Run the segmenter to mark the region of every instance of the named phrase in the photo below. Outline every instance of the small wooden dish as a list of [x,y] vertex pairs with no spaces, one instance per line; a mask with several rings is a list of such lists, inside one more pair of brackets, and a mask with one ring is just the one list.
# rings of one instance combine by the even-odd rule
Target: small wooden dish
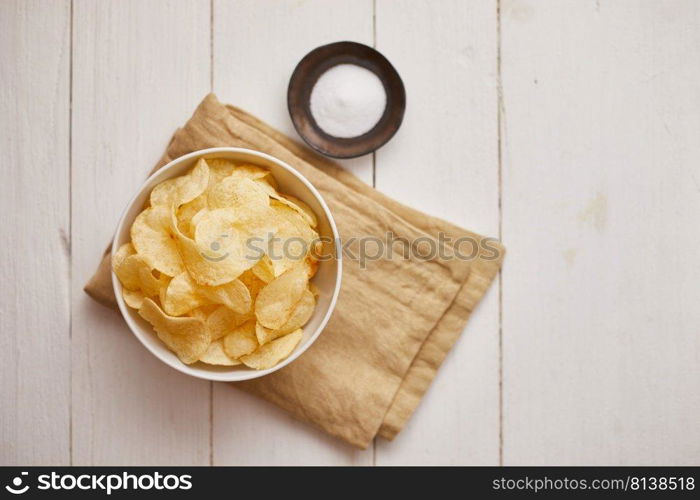
[[[290,79],[287,96],[289,113],[295,128],[304,141],[315,150],[327,156],[338,158],[353,158],[373,152],[390,140],[399,128],[403,119],[406,103],[406,97],[403,83],[397,71],[383,55],[371,47],[359,43],[343,41],[321,46],[308,53],[297,65]],[[324,72],[339,64],[354,64],[365,68],[376,74],[383,84],[387,97],[386,107],[384,113],[376,125],[365,134],[350,138],[338,138],[325,133],[315,122],[310,109],[310,94],[317,80]]]

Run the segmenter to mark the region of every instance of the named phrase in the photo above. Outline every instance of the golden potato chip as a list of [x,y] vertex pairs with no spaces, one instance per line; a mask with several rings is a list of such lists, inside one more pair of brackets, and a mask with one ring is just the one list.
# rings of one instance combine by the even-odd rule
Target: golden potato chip
[[271,261],[269,255],[264,255],[257,263],[256,265],[251,268],[252,273],[261,280],[267,284],[275,278],[274,269]]
[[231,175],[236,168],[235,163],[231,160],[220,158],[206,160],[210,170],[208,190],[211,190],[212,187],[225,178]]
[[257,322],[256,327],[256,334],[259,344],[263,345],[272,340],[290,333],[304,326],[309,320],[313,313],[315,306],[315,297],[311,291],[305,289],[300,300],[296,305],[291,315],[284,325],[275,330],[267,329]]
[[175,232],[178,249],[185,267],[193,279],[200,285],[218,286],[232,281],[241,275],[246,270],[254,265],[257,261],[246,259],[246,248],[237,230],[231,228],[225,233],[218,232],[214,229],[219,229],[213,223],[205,225],[212,234],[206,235],[200,234],[200,238],[207,243],[202,246],[198,245],[195,241],[184,235],[176,226],[177,222],[173,219],[170,225],[175,228]]
[[172,231],[173,222],[170,208],[162,205],[147,208],[137,216],[131,228],[131,235],[132,243],[137,252],[146,262],[150,268],[155,269],[168,276],[174,277],[182,272],[184,268]]
[[313,228],[317,227],[317,223],[318,223],[316,215],[309,205],[305,203],[299,199],[293,196],[285,194],[280,195],[289,202],[293,204],[293,208],[296,207],[295,209],[299,209],[305,214],[305,218]]
[[278,186],[276,181],[269,170],[253,165],[240,165],[235,168],[231,175],[235,177],[246,177],[260,183],[261,187],[267,192],[271,191],[275,193]]
[[283,326],[290,317],[297,303],[306,289],[308,281],[307,273],[303,266],[295,266],[265,286],[259,293],[255,303],[255,314],[258,321],[263,326],[269,329],[277,329]]
[[114,271],[123,287],[130,290],[140,290],[141,286],[141,276],[140,272],[143,267],[148,268],[143,258],[137,254],[133,254],[125,257],[121,255],[114,259]]
[[139,290],[130,290],[126,288],[122,288],[122,296],[126,304],[130,307],[138,310],[142,305],[145,298],[144,294]]
[[208,303],[208,299],[199,293],[198,286],[186,271],[172,279],[167,287],[162,305],[165,312],[170,315],[175,316],[180,316],[196,308]]
[[271,368],[289,356],[299,343],[303,335],[302,329],[298,329],[292,333],[285,335],[259,347],[256,351],[251,354],[242,356],[240,359],[246,366],[259,370]]
[[208,195],[208,206],[210,210],[213,210],[225,208],[232,209],[236,217],[239,222],[246,222],[260,217],[264,215],[269,207],[269,198],[267,193],[254,181],[246,177],[239,177],[232,175],[225,178],[212,188]]
[[209,314],[206,320],[207,327],[213,340],[216,340],[226,336],[240,326],[254,318],[253,314],[240,314],[233,311],[225,306],[218,306],[215,310]]
[[152,325],[158,336],[178,357],[183,363],[188,364],[194,363],[204,355],[210,344],[210,335],[203,320],[187,317],[173,317],[164,313],[157,304],[147,297],[139,310],[139,314]]
[[251,301],[254,302],[256,299],[259,292],[267,283],[259,278],[253,273],[252,269],[243,273],[239,278],[247,288],[251,297]]
[[229,283],[215,287],[209,287],[199,286],[199,293],[213,303],[222,304],[228,307],[239,314],[245,314],[251,312],[252,302],[249,290],[241,280],[236,279]]
[[229,366],[233,366],[241,364],[240,361],[232,359],[224,352],[222,340],[216,340],[211,342],[207,350],[200,359],[202,362],[213,365]]
[[310,227],[298,212],[274,200],[271,205],[272,217],[277,229],[272,240],[270,240],[268,253],[275,276],[279,276],[298,263],[304,260],[318,238],[318,234]]
[[193,239],[196,219],[194,220],[195,216],[207,207],[206,195],[201,195],[188,203],[184,204],[177,209],[176,214],[177,222],[179,230],[184,234]]
[[315,299],[318,300],[319,295],[320,297],[320,292],[317,286],[313,283],[309,283],[308,288],[309,291],[313,294]]
[[209,168],[205,159],[199,159],[196,165],[190,172],[185,175],[166,180],[154,187],[151,193],[150,198],[151,207],[161,205],[168,208],[173,204],[177,207],[193,200],[202,194],[209,184]]
[[112,266],[116,271],[116,268],[120,266],[127,257],[136,253],[136,251],[131,243],[122,244],[115,254],[112,255]]
[[255,332],[255,321],[249,321],[236,328],[222,339],[225,353],[231,358],[237,359],[258,349],[258,344]]
[[194,309],[207,304],[223,304],[239,314],[244,314],[250,312],[252,303],[249,291],[243,283],[237,279],[229,283],[215,287],[199,286],[186,271],[171,280],[166,290],[163,308],[166,313],[175,316],[180,316]]
[[319,264],[318,261],[309,255],[305,260],[304,265],[305,263],[305,268],[307,272],[309,279],[315,276],[317,272]]
[[[315,227],[317,223],[315,215],[311,211],[309,215],[309,213],[298,205],[294,201],[290,200],[288,196],[280,195],[276,193],[274,194],[270,194],[270,197],[282,204],[290,208],[300,215],[309,226]],[[295,198],[297,202],[304,203],[299,200]],[[306,207],[310,210],[307,204]]]
[[191,310],[187,315],[189,316],[200,319],[206,322],[211,314],[215,311],[220,307],[222,307],[217,304],[208,304],[201,306]]

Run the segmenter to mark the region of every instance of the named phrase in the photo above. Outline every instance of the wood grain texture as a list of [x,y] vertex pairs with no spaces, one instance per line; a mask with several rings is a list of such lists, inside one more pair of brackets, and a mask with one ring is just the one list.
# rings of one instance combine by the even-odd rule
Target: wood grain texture
[[[213,45],[214,55],[213,88],[220,99],[246,109],[291,136],[297,137],[287,111],[286,88],[294,67],[305,54],[317,46],[339,40],[351,40],[372,45],[372,3],[368,0],[353,2],[320,0],[266,4],[255,0],[235,1],[216,1],[214,5]],[[243,393],[226,384],[214,384],[213,460],[216,465],[281,465],[288,464],[343,465],[372,463],[372,449],[362,452],[326,435],[309,425],[295,421],[285,413],[270,404]],[[342,163],[367,182],[372,183],[372,157],[368,156]]]
[[693,261],[700,246],[700,145],[697,140],[700,127],[700,4],[692,1],[648,2],[542,1],[502,0],[502,50],[504,106],[503,236],[509,248],[503,285],[504,399],[504,459],[506,464],[700,464],[700,335],[700,267]]
[[75,464],[190,464],[205,465],[209,463],[210,415],[210,383],[181,374],[162,364],[139,343],[118,314],[92,302],[81,289],[95,269],[102,250],[113,234],[119,215],[164,150],[175,127],[185,122],[210,87],[210,24],[209,1],[132,1],[110,2],[76,1],[74,5],[73,72],[73,166],[72,171],[73,257],[73,459]]
[[[496,2],[378,1],[376,12],[377,47],[394,65],[404,80],[407,94],[407,107],[404,123],[396,137],[376,154],[376,188],[409,205],[485,235],[498,236],[498,149],[496,63]],[[438,373],[424,400],[406,427],[393,442],[377,441],[377,464],[497,464],[499,451],[499,386],[498,297],[496,283],[472,317],[466,329]]]
[[69,273],[70,248],[69,195],[69,113],[70,5],[68,1],[18,1],[0,1],[0,149],[2,180],[0,184],[0,221],[6,238],[0,250],[0,274],[3,284],[0,307],[0,465],[22,464],[65,465],[69,463],[70,402]]

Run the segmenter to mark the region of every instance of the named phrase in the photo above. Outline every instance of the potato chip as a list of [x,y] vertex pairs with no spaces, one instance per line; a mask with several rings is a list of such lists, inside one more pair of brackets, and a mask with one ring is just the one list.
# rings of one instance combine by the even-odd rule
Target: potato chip
[[139,290],[130,290],[126,288],[122,288],[122,296],[126,304],[130,307],[138,310],[142,305],[145,298],[144,294]]
[[320,295],[320,291],[316,285],[315,284],[310,282],[308,286],[308,290],[313,294],[315,299],[318,300],[318,299]]
[[317,234],[296,211],[274,200],[271,206],[272,216],[277,227],[274,237],[270,241],[268,253],[275,277],[279,276],[298,263],[304,260],[318,238]]
[[208,304],[201,306],[191,310],[187,315],[199,319],[206,322],[210,316],[215,311],[220,307],[222,307],[217,304]]
[[240,359],[246,366],[259,370],[271,368],[289,356],[299,343],[303,335],[302,329],[299,329],[291,333],[276,339],[260,347],[251,354],[242,356]]
[[136,253],[136,251],[131,243],[122,244],[115,254],[112,255],[112,264],[113,270],[120,266],[127,257]]
[[255,321],[249,321],[236,328],[222,339],[225,353],[233,359],[237,359],[258,349],[258,344],[255,332]]
[[256,265],[251,268],[252,273],[261,280],[267,284],[275,278],[274,269],[271,261],[269,255],[264,255],[257,263]]
[[239,177],[232,175],[225,178],[213,187],[208,195],[208,206],[210,210],[226,208],[231,209],[239,222],[246,222],[260,217],[264,215],[269,207],[269,198],[267,193],[254,181],[246,177]]
[[157,304],[147,297],[138,312],[147,321],[152,325],[158,336],[178,357],[183,363],[188,364],[194,363],[204,355],[210,345],[210,336],[205,324],[201,319],[186,317],[173,317],[164,313]]
[[319,265],[318,261],[309,255],[305,260],[304,265],[305,263],[305,268],[307,272],[309,279],[314,277],[318,270]]
[[173,223],[170,208],[162,205],[158,205],[146,209],[137,216],[131,228],[131,235],[132,243],[137,252],[146,262],[150,268],[155,269],[168,276],[174,277],[182,272],[184,268],[172,230]]
[[259,323],[256,324],[256,334],[259,344],[263,345],[272,340],[290,333],[302,327],[308,322],[312,315],[315,307],[315,297],[311,291],[305,289],[300,300],[296,305],[289,319],[279,328],[275,330],[268,329],[264,327]]
[[[282,204],[290,208],[300,215],[309,226],[315,227],[317,223],[315,215],[309,215],[306,210],[302,209],[298,204],[291,200],[286,196],[275,193],[270,195],[270,197]],[[299,200],[295,198],[297,202],[304,203]],[[310,209],[307,204],[306,207]],[[314,212],[309,212],[312,214]]]
[[176,214],[178,227],[181,232],[191,238],[194,238],[195,221],[196,223],[195,216],[207,207],[206,195],[201,195],[188,203],[184,204],[177,209]]
[[233,332],[235,329],[254,318],[253,314],[239,314],[224,306],[218,306],[206,319],[207,327],[213,340],[219,339]]
[[271,282],[260,291],[255,303],[255,314],[258,321],[263,326],[269,329],[277,329],[283,326],[290,317],[296,304],[300,299],[307,286],[308,277],[303,266],[295,266]]
[[222,340],[216,340],[211,342],[207,350],[200,359],[202,362],[213,365],[229,366],[233,366],[241,364],[240,361],[232,359],[225,353]]
[[209,184],[209,168],[205,159],[200,159],[193,169],[185,175],[166,180],[155,186],[151,192],[150,199],[151,206],[157,206],[161,205],[169,208],[173,204],[177,207],[193,200],[202,194]]
[[200,285],[218,286],[232,281],[256,263],[256,261],[246,259],[246,251],[244,243],[236,230],[232,228],[228,229],[226,233],[221,233],[216,226],[208,227],[212,234],[206,235],[200,234],[200,238],[208,243],[202,246],[186,236],[176,227],[176,221],[172,220],[171,224],[175,229],[177,244],[178,249],[185,267],[193,279]]
[[271,187],[272,192],[276,192],[277,187],[277,183],[270,171],[258,166],[252,165],[240,165],[235,168],[231,175],[235,177],[246,177],[260,183],[260,186],[267,192]]
[[113,259],[114,265],[114,271],[123,287],[130,290],[140,290],[141,286],[141,276],[140,272],[142,268],[149,269],[142,257],[136,254],[125,256],[121,255],[117,258]]
[[249,291],[253,304],[256,299],[259,292],[267,283],[259,278],[253,273],[252,269],[245,272],[239,278],[244,284]]
[[305,203],[301,200],[293,196],[285,194],[280,195],[289,202],[293,204],[293,208],[301,210],[305,214],[305,218],[313,228],[316,228],[318,223],[316,215],[309,205]]
[[200,294],[197,285],[187,272],[185,271],[172,279],[168,285],[162,305],[165,312],[170,315],[175,316],[180,316],[209,302],[207,298]]
[[211,302],[224,305],[236,312],[240,314],[245,314],[251,312],[252,302],[251,295],[248,289],[241,280],[236,279],[229,283],[215,287],[199,287],[199,293],[205,297]]
[[231,175],[236,168],[236,164],[231,160],[220,158],[206,160],[210,170],[209,183],[207,190],[211,190],[212,187],[225,178]]

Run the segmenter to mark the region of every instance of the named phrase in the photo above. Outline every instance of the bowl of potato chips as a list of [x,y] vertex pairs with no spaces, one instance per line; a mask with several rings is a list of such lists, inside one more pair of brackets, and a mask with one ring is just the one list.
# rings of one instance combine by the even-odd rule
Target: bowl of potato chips
[[174,160],[153,174],[129,203],[119,223],[112,246],[112,280],[119,308],[135,336],[160,360],[182,372],[204,379],[219,381],[239,381],[260,377],[286,366],[303,353],[318,338],[333,312],[341,284],[342,253],[337,250],[338,232],[328,207],[315,187],[295,169],[270,155],[248,149],[224,147],[193,152]]

